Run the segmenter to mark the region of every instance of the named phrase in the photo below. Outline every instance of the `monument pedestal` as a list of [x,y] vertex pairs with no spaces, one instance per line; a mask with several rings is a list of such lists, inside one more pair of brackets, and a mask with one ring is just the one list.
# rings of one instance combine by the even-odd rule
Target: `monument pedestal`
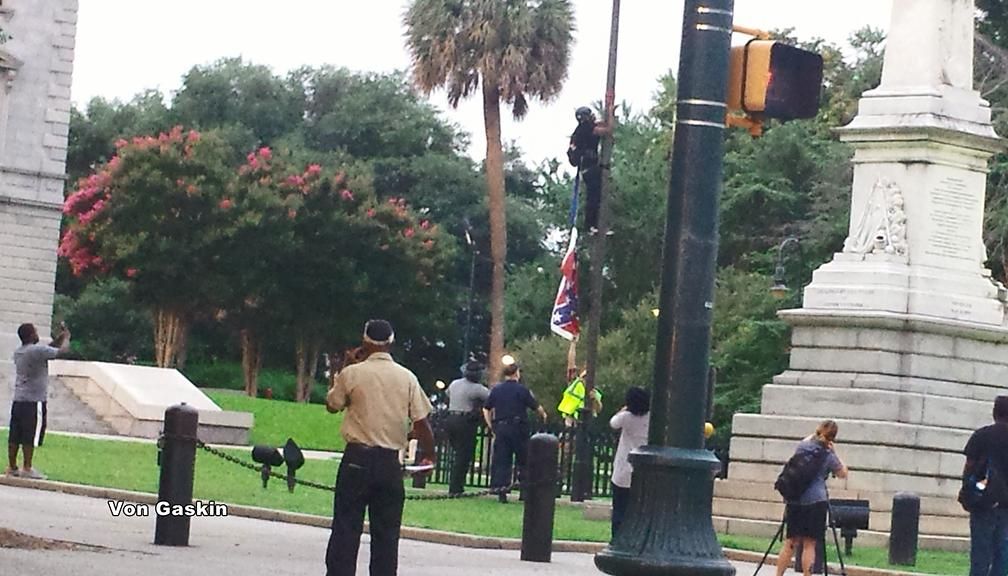
[[733,420],[728,481],[716,488],[715,514],[749,522],[727,522],[730,531],[762,535],[768,522],[779,522],[784,509],[771,486],[799,440],[811,434],[823,418],[838,421],[837,452],[851,470],[847,480],[830,479],[831,496],[869,499],[872,510],[870,530],[883,536],[888,533],[892,499],[895,492],[910,491],[922,496],[921,532],[930,546],[962,550],[968,541],[968,517],[955,501],[964,463],[962,449],[973,430],[990,422],[993,398],[1008,391],[1008,329],[974,323],[895,313],[802,310],[783,311],[782,315],[793,327],[790,367],[762,389],[761,414],[736,414]]
[[[1008,392],[1008,335],[1005,287],[990,277],[982,236],[988,158],[1004,147],[992,128],[990,107],[972,87],[974,5],[963,0],[894,0],[880,87],[862,95],[856,119],[837,132],[855,148],[849,232],[841,253],[815,271],[803,294],[803,308],[780,313],[793,329],[789,369],[762,389],[761,414],[737,414],[733,421],[728,480],[716,491],[715,512],[751,521],[779,521],[782,508],[771,486],[799,440],[813,433],[818,421],[831,418],[839,422],[838,453],[851,470],[847,480],[830,480],[833,496],[867,498],[872,506],[871,529],[877,534],[888,533],[892,494],[905,490],[922,496],[921,534],[941,548],[964,548],[969,534],[966,515],[955,501],[964,461],[961,451],[973,430],[991,422],[994,397]],[[755,506],[737,486],[767,496]]]

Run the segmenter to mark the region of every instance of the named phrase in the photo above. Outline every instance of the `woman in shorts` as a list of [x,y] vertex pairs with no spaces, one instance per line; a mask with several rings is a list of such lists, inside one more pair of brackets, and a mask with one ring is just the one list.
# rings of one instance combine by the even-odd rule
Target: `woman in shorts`
[[823,448],[827,451],[822,463],[820,472],[796,501],[786,503],[785,515],[786,527],[786,540],[778,556],[776,574],[782,576],[791,563],[796,547],[801,546],[802,552],[802,571],[804,576],[810,576],[814,560],[817,541],[825,533],[828,509],[828,499],[826,487],[826,476],[831,472],[838,478],[846,478],[848,470],[833,449],[838,430],[836,422],[832,420],[824,420],[817,428],[814,434],[802,440],[794,453],[813,452]]

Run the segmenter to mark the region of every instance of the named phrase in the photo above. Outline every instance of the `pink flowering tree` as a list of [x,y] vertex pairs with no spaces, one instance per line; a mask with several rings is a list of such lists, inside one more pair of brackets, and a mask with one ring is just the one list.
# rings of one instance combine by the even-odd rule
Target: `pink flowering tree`
[[288,324],[286,297],[277,278],[283,273],[284,262],[294,250],[294,223],[301,198],[321,186],[324,175],[319,164],[298,165],[284,155],[274,153],[269,147],[263,147],[248,154],[243,164],[239,167],[232,187],[227,196],[221,200],[219,207],[230,215],[232,225],[225,251],[227,257],[224,264],[230,283],[225,291],[223,313],[231,325],[237,329],[240,338],[245,392],[252,397],[257,395],[264,338],[269,334],[278,332],[277,327]]
[[[313,169],[310,165],[307,171],[284,182],[295,187],[282,197],[292,223],[293,235],[278,278],[286,309],[295,331],[297,370],[297,400],[307,402],[319,353],[323,346],[359,344],[363,324],[368,318],[382,316],[401,326],[399,318],[419,316],[423,310],[413,303],[439,294],[436,288],[444,279],[451,255],[450,241],[435,226],[410,209],[403,200],[378,201],[366,175],[349,176],[344,171],[330,172],[320,168],[321,178],[309,177]],[[352,166],[346,172],[356,172]]]
[[221,241],[228,233],[224,196],[233,173],[227,167],[227,147],[217,139],[177,127],[167,133],[118,141],[116,155],[78,183],[76,190],[67,197],[63,209],[68,221],[60,241],[59,255],[67,260],[75,276],[117,275],[129,281],[135,298],[152,309],[155,322],[155,361],[158,366],[171,367],[184,362],[185,341],[189,325],[196,313],[211,306],[223,281],[219,271]]

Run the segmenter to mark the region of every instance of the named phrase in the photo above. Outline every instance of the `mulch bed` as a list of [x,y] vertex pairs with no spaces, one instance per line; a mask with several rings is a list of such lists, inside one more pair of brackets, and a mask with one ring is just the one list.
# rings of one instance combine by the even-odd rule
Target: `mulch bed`
[[77,550],[96,551],[103,550],[99,547],[85,544],[42,538],[3,528],[0,528],[0,548],[14,548],[32,550]]

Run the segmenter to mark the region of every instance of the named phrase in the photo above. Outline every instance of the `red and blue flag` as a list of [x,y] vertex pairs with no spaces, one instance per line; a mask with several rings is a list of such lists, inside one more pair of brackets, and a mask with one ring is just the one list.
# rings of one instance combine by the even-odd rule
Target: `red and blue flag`
[[577,268],[576,249],[577,229],[572,226],[569,245],[561,264],[562,277],[551,314],[550,327],[552,332],[568,340],[574,341],[579,332],[577,283]]

